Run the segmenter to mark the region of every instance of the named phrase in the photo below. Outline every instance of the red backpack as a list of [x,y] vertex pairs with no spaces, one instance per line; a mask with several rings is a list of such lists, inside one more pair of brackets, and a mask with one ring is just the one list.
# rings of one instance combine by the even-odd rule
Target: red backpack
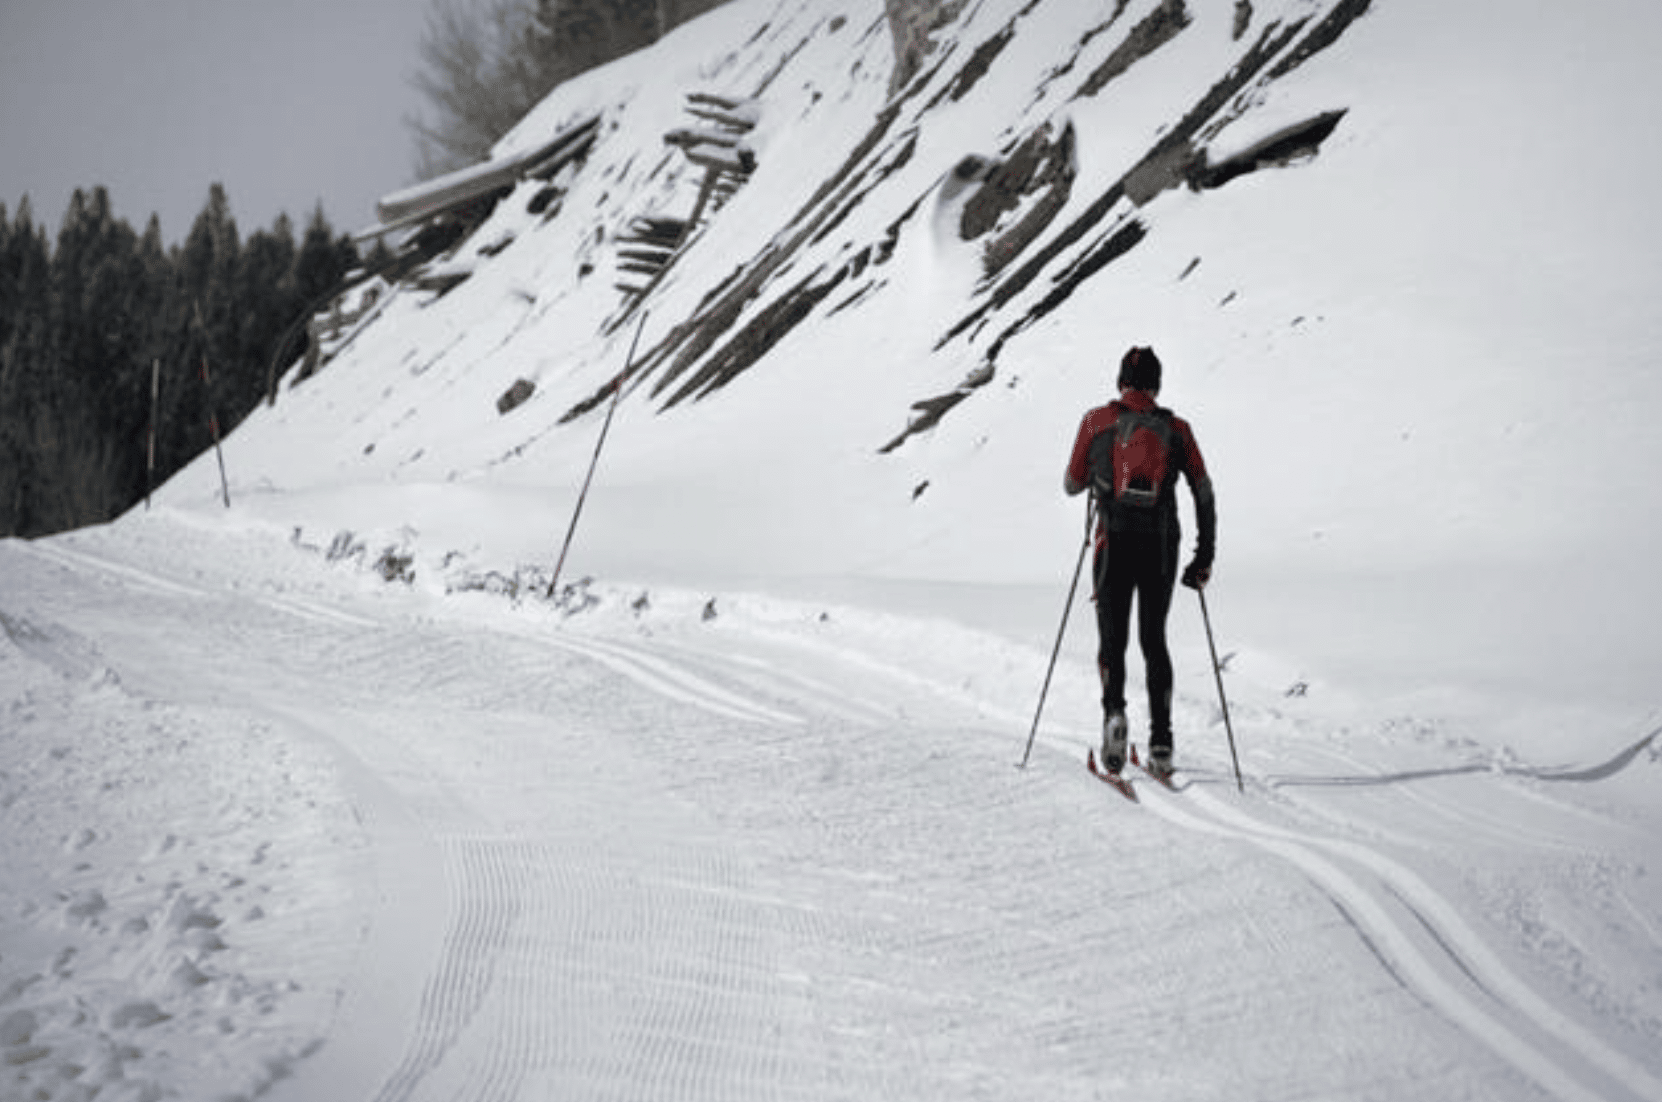
[[1161,505],[1167,485],[1175,479],[1173,454],[1178,445],[1172,411],[1159,407],[1148,410],[1138,410],[1119,405],[1112,429],[1092,447],[1091,466],[1093,484],[1101,508],[1106,509],[1109,505],[1136,510],[1153,510]]

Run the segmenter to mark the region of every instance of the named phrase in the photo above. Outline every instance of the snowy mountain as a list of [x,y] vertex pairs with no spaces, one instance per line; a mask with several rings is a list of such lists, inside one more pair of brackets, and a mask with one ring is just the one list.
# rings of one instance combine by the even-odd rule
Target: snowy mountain
[[[450,252],[348,304],[325,361],[248,420],[211,454],[118,524],[0,549],[0,884],[0,1096],[25,1098],[1052,1097],[1662,1098],[1662,899],[1655,882],[1657,744],[1656,409],[1662,408],[1648,120],[1662,19],[1637,2],[1577,7],[1344,0],[970,0],[928,33],[897,80],[896,38],[877,0],[735,0],[644,51],[558,88],[496,150],[519,184]],[[1108,396],[1120,353],[1150,343],[1167,363],[1163,399],[1193,423],[1220,497],[1219,565],[1209,594],[1246,785],[1237,793],[1199,612],[1184,592],[1173,611],[1180,783],[1125,801],[1077,767],[1099,724],[1089,600],[1076,601],[1030,767],[1017,771],[1083,534],[1083,506],[1059,485],[1079,415]],[[543,595],[604,426],[606,439],[554,601]]]

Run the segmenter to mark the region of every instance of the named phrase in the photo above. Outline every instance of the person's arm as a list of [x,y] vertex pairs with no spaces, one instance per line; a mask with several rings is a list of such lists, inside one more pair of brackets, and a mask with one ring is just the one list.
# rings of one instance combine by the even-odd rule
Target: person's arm
[[1081,422],[1065,473],[1063,487],[1067,496],[1074,496],[1084,491],[1089,484],[1088,459],[1091,439],[1089,414]]
[[1193,559],[1183,573],[1184,584],[1197,589],[1202,588],[1209,579],[1215,556],[1217,523],[1215,495],[1201,452],[1187,423],[1180,422],[1180,434],[1184,455],[1183,470],[1192,494],[1197,523],[1197,543]]
[[1096,436],[1112,423],[1112,406],[1090,410],[1081,420],[1064,478],[1064,491],[1071,497],[1087,489],[1091,483],[1089,463],[1091,445]]

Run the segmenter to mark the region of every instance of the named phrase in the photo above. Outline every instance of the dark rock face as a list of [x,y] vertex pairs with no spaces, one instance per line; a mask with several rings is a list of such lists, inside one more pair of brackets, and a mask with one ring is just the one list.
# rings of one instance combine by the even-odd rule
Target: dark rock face
[[[1170,188],[1214,189],[1246,173],[1311,158],[1345,113],[1339,106],[1218,161],[1207,153],[1217,135],[1251,108],[1254,94],[1328,47],[1369,7],[1368,0],[1334,0],[1294,19],[1267,19],[1247,0],[1237,0],[1227,30],[1239,45],[1191,103],[1175,104],[1170,119],[1097,195],[1079,196],[1079,134],[1065,111],[1013,134],[997,154],[967,151],[872,240],[848,240],[833,259],[817,248],[918,152],[920,132],[932,111],[966,99],[1001,66],[1023,23],[1045,4],[1073,0],[1031,0],[1003,26],[961,42],[942,35],[963,9],[963,0],[886,0],[885,9],[896,55],[890,97],[862,140],[759,253],[739,261],[697,308],[630,367],[631,376],[656,375],[648,392],[670,406],[705,399],[757,365],[797,326],[820,310],[836,313],[881,290],[895,276],[885,268],[903,231],[931,201],[960,196],[957,236],[980,245],[984,278],[961,318],[939,337],[937,349],[961,339],[983,344],[982,368],[958,388],[914,402],[902,431],[880,447],[890,452],[935,424],[993,376],[1003,346],[1059,306],[1160,228],[1143,209]],[[1130,5],[1117,3],[1042,77],[1036,93],[1065,101],[1107,101],[1134,67],[1180,39],[1198,19],[1183,0],[1163,0],[1128,28],[1121,22]],[[597,408],[615,382],[567,412],[567,421]],[[1104,51],[1101,40],[1115,33],[1118,43]]]
[[904,88],[922,70],[924,61],[932,49],[931,35],[956,18],[964,5],[965,0],[885,0],[885,10],[894,43],[895,66],[890,81],[890,95]]

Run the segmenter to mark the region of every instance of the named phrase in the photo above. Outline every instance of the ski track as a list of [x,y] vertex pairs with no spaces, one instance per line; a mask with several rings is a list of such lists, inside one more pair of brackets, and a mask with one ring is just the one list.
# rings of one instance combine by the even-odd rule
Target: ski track
[[[1388,790],[1390,800],[1405,800],[1419,812],[1406,817],[1394,812],[1388,817],[1408,819],[1419,830],[1415,836],[1373,825],[1369,828],[1378,838],[1420,848],[1453,834],[1466,838],[1481,837],[1494,844],[1511,848],[1523,843],[1537,849],[1568,853],[1578,852],[1581,848],[1558,835],[1534,828],[1523,815],[1504,820],[1452,799],[1439,799],[1424,788],[1426,783],[1450,781],[1475,776],[1499,779],[1506,775],[1475,767],[1469,770],[1420,776],[1418,784],[1401,784],[1388,777],[1345,786],[1353,789],[1376,790],[1382,799]],[[1355,827],[1356,818],[1320,802],[1298,798],[1296,792],[1300,787],[1294,777],[1278,776],[1270,783],[1273,790],[1307,814],[1317,816],[1337,828]],[[1321,752],[1342,764],[1357,777],[1372,777],[1372,767],[1361,759],[1325,746]],[[1447,826],[1434,827],[1427,824],[1428,817]],[[1518,799],[1532,798],[1530,793],[1519,793]],[[1562,805],[1553,804],[1554,810],[1563,811]]]
[[[72,570],[90,570],[112,577],[129,586],[154,596],[167,598],[182,597],[198,600],[211,598],[216,595],[207,589],[170,580],[155,573],[112,561],[100,556],[54,544],[38,541],[21,545],[40,557]],[[317,623],[376,629],[378,622],[336,608],[288,595],[263,595],[255,598],[261,605],[278,612]]]
[[[1298,834],[1262,823],[1191,782],[1175,797],[1150,784],[1138,786],[1143,806],[1186,830],[1245,840],[1295,865],[1329,897],[1385,967],[1400,982],[1553,1095],[1568,1102],[1593,1102],[1610,1097],[1603,1082],[1597,1090],[1584,1084],[1589,1074],[1618,1084],[1638,1099],[1662,1100],[1662,1083],[1637,1063],[1612,1048],[1544,1000],[1515,975],[1448,902],[1413,871],[1372,848],[1352,842]],[[1381,888],[1371,889],[1316,850],[1344,860],[1374,876]],[[1501,1015],[1522,1018],[1542,1036],[1527,1039],[1501,1020]],[[1577,1075],[1549,1053],[1556,1048],[1568,1049],[1569,1058],[1586,1066]],[[1413,933],[1417,925],[1437,952],[1418,947]],[[1386,901],[1395,902],[1412,923],[1393,918]],[[1499,1003],[1499,1014],[1485,1008]]]
[[506,1102],[547,1092],[579,1097],[629,1082],[641,1097],[712,1099],[772,1095],[794,1070],[763,1039],[769,1037],[788,983],[769,965],[782,905],[737,891],[730,870],[694,856],[681,867],[697,878],[677,879],[625,859],[605,865],[584,857],[582,843],[559,844],[523,839],[452,837],[442,840],[451,914],[440,959],[429,976],[409,1050],[375,1096],[375,1102],[446,1099],[462,1102]]
[[375,628],[379,626],[375,621],[333,608],[290,596],[277,597],[268,595],[257,598],[260,603],[276,611],[317,623],[332,624],[363,628]]
[[894,720],[893,711],[879,703],[851,693],[848,689],[764,659],[735,653],[716,653],[670,642],[656,644],[662,652],[674,655],[675,660],[709,669],[719,665],[725,674],[775,696],[795,697],[814,713],[856,723],[882,723]]
[[128,585],[156,596],[198,599],[208,596],[207,592],[201,589],[173,582],[148,572],[81,551],[68,549],[60,542],[35,541],[20,543],[21,548],[71,570],[92,570],[115,578]]
[[717,715],[745,722],[776,726],[795,726],[804,723],[802,717],[770,708],[722,688],[662,658],[654,656],[641,649],[610,641],[601,641],[588,636],[579,640],[568,634],[547,634],[536,637],[547,646],[586,657],[667,699],[692,705]]
[[[616,846],[580,833],[531,837],[485,833],[441,799],[418,803],[436,840],[449,909],[437,958],[430,963],[403,1054],[380,1080],[373,1102],[508,1102],[521,1097],[610,1097],[626,1083],[633,1096],[719,1100],[805,1094],[903,1095],[920,1082],[894,1069],[940,1062],[985,1010],[951,984],[926,991],[935,962],[1044,991],[1071,971],[1080,947],[1063,932],[1010,929],[973,891],[955,892],[914,860],[911,884],[867,875],[849,882],[845,900],[817,902],[835,868],[805,882],[781,871],[812,854],[773,854],[766,884],[706,847],[659,842]],[[218,597],[247,600],[292,618],[283,636],[299,642],[301,625],[343,652],[328,657],[334,682],[367,700],[399,690],[381,683],[389,672],[454,707],[523,705],[534,713],[545,703],[548,649],[597,666],[658,698],[743,727],[707,740],[685,719],[640,733],[640,748],[665,763],[669,790],[694,802],[752,789],[769,795],[726,811],[730,824],[804,822],[846,860],[880,870],[893,839],[940,857],[943,873],[997,884],[1013,872],[974,852],[962,824],[1022,811],[1015,790],[944,786],[916,807],[921,784],[895,756],[890,705],[844,694],[827,680],[737,652],[732,641],[709,648],[496,625],[478,638],[447,630],[411,633],[319,603],[227,590]],[[1251,844],[1291,866],[1324,894],[1393,981],[1563,1102],[1617,1098],[1662,1099],[1662,1081],[1542,998],[1508,968],[1456,908],[1414,871],[1370,845],[1270,825],[1208,788],[1224,774],[1195,769],[1177,793],[1139,783],[1140,808],[1187,832]],[[158,598],[199,600],[216,594],[59,546],[29,545],[41,558],[78,572],[96,571]],[[1087,1043],[1064,1011],[1029,1022],[1026,1044],[1061,1050]],[[1297,952],[1287,931],[1254,920],[1252,899],[1236,906],[1272,956]],[[1280,810],[1319,815],[1336,827],[1361,827],[1317,801],[1296,800]],[[814,770],[824,791],[807,803],[781,777]],[[874,1043],[882,1055],[866,1070],[846,1065],[849,1050]],[[1226,991],[1200,1012],[1223,1020],[1242,1011]],[[876,1035],[860,1010],[882,1005],[891,1021]],[[1053,916],[1062,927],[1093,922],[1082,896],[1078,912]],[[1460,822],[1460,810],[1411,792],[1428,809]],[[480,697],[486,685],[514,686],[507,700]],[[960,1027],[943,1039],[928,1032],[943,1016]],[[862,799],[838,803],[838,786],[858,786]],[[849,672],[861,669],[861,656],[844,654]],[[1562,841],[1531,833],[1531,840],[1558,848]],[[1116,802],[1110,815],[1143,813]],[[1658,935],[1624,896],[1645,932]],[[815,959],[840,962],[821,973]]]

